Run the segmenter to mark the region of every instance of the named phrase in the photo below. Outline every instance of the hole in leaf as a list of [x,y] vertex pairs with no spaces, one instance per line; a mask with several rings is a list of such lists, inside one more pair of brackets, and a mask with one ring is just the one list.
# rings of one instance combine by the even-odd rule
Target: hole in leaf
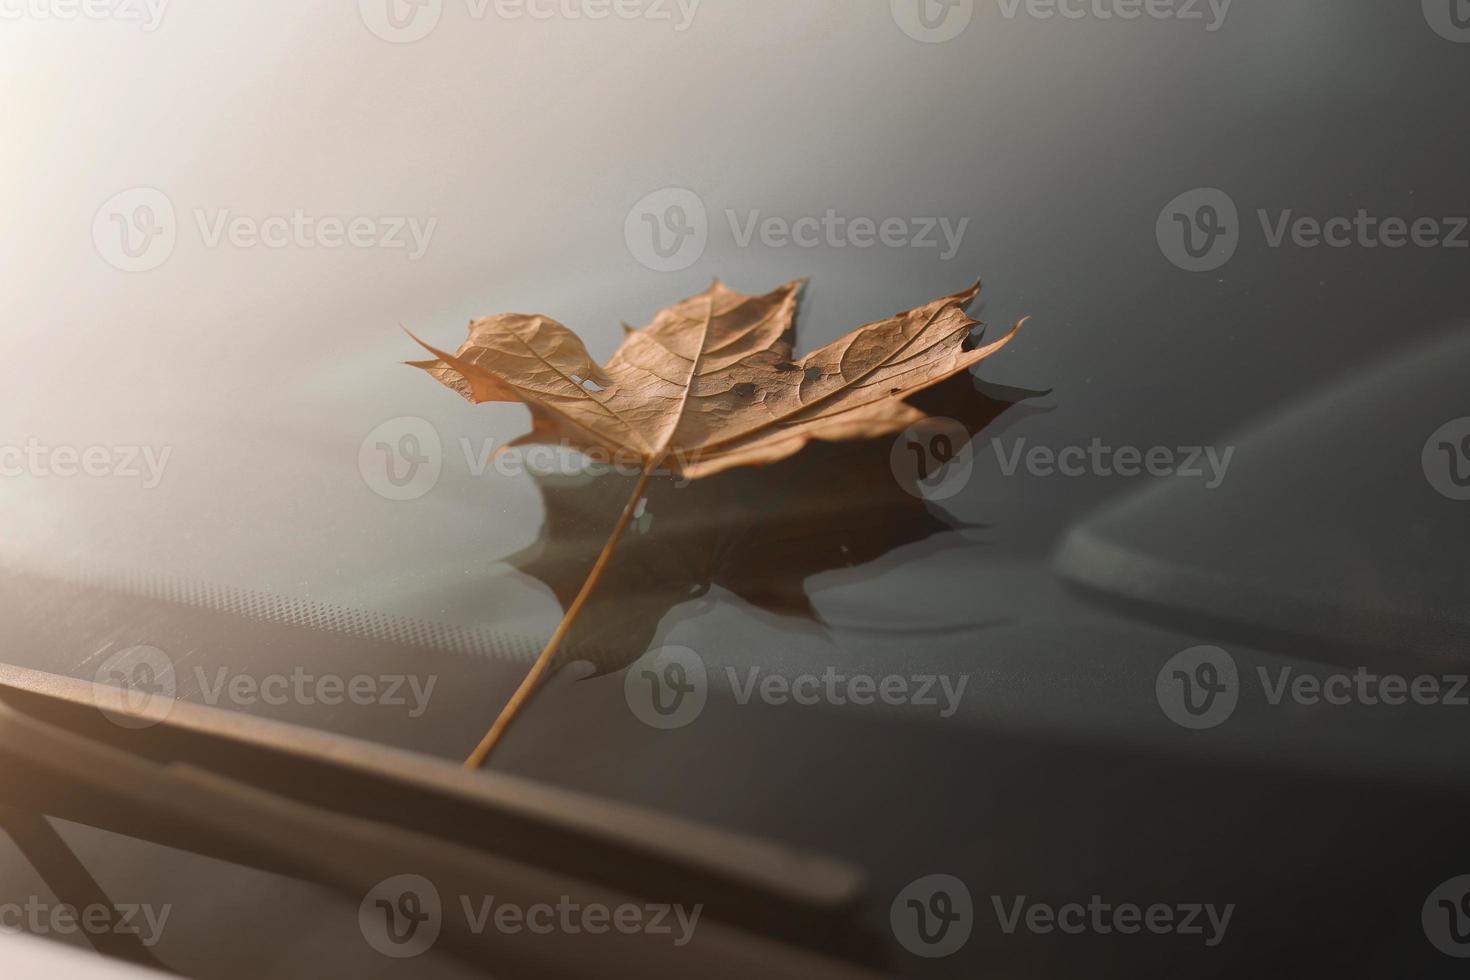
[[739,397],[744,398],[749,398],[754,396],[756,392],[756,387],[753,383],[747,382],[743,382],[735,385],[733,389],[734,393]]

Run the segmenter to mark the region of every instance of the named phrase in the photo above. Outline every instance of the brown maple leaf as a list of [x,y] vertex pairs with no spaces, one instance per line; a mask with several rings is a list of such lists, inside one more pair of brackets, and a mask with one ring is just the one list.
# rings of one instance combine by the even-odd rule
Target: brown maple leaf
[[564,325],[541,315],[504,314],[472,322],[468,339],[454,355],[424,344],[436,359],[414,363],[473,402],[521,401],[531,410],[532,431],[501,449],[529,443],[563,443],[599,458],[636,466],[640,475],[595,565],[542,654],[466,765],[479,767],[537,685],[602,574],[656,471],[685,479],[706,477],[735,467],[773,463],[794,454],[812,440],[840,441],[895,434],[927,416],[903,399],[959,373],[996,352],[1014,336],[1020,322],[998,341],[967,351],[965,342],[978,322],[965,313],[980,285],[860,328],[798,360],[793,357],[795,311],[802,282],[793,282],[761,297],[738,293],[716,281],[707,291],[661,311],[647,327],[629,330],[622,344],[604,367],[598,367],[580,339]]

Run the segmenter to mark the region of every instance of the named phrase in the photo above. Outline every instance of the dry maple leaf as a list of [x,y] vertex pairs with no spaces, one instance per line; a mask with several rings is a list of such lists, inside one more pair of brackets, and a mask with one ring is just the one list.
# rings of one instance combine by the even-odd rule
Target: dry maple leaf
[[473,402],[521,401],[532,411],[532,431],[507,446],[557,441],[599,456],[637,463],[642,472],[594,567],[542,654],[466,765],[479,767],[540,680],[602,574],[656,470],[692,480],[740,466],[773,463],[797,452],[810,441],[870,438],[899,432],[926,416],[903,398],[952,377],[996,352],[1014,336],[1019,323],[999,340],[968,351],[965,342],[978,322],[965,313],[980,285],[860,328],[798,360],[793,360],[794,320],[801,281],[790,283],[762,297],[737,293],[716,281],[707,291],[661,311],[648,327],[632,329],[604,368],[597,365],[579,338],[565,326],[544,316],[504,314],[472,322],[469,338],[455,355],[424,345],[437,359],[414,363]]

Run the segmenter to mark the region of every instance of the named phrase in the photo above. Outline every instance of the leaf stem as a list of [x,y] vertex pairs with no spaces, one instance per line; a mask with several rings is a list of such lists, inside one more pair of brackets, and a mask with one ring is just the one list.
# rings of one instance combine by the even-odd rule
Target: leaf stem
[[627,503],[581,589],[567,609],[559,625],[521,683],[476,748],[464,762],[464,767],[473,770],[482,767],[517,715],[533,695],[577,617],[602,577],[616,547],[632,520],[649,481],[662,458],[650,458],[646,463]]

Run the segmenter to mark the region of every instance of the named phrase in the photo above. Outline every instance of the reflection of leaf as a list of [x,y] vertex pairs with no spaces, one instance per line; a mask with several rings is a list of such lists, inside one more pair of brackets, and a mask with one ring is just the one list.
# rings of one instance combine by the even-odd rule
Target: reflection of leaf
[[[576,334],[547,317],[507,313],[471,323],[469,340],[453,355],[425,345],[437,358],[416,364],[473,402],[522,401],[531,411],[532,431],[511,445],[560,441],[596,458],[636,464],[639,470],[602,549],[541,656],[467,764],[480,765],[550,665],[603,576],[656,471],[691,480],[788,459],[814,440],[828,443],[890,435],[928,416],[905,400],[967,369],[1005,346],[1020,324],[999,340],[975,349],[968,344],[975,322],[965,312],[980,286],[862,327],[798,360],[793,359],[794,319],[800,283],[791,283],[764,296],[744,296],[716,282],[706,292],[662,310],[648,327],[630,330],[606,366],[598,367]],[[707,534],[752,533],[750,521],[729,505],[717,509]],[[797,479],[790,491],[831,505],[833,493],[819,469],[811,471],[811,485]],[[791,537],[766,543],[802,552],[806,528],[798,516],[784,529]],[[725,495],[746,508],[752,496],[771,492],[746,473],[744,492]],[[655,581],[677,577],[665,559],[648,559]],[[695,571],[694,586],[714,580],[707,567]],[[756,532],[780,534],[783,529],[758,527]],[[783,506],[762,501],[756,507]]]
[[[660,621],[670,610],[718,585],[767,612],[817,619],[805,590],[805,580],[820,572],[863,565],[894,549],[961,526],[914,494],[916,476],[911,469],[890,466],[891,440],[815,444],[799,455],[763,469],[738,469],[685,485],[671,479],[655,479],[647,485],[645,516],[621,541],[603,581],[573,624],[559,660],[587,659],[602,673],[621,669],[652,646]],[[631,492],[634,477],[611,474],[589,480],[547,475],[535,477],[545,503],[546,519],[538,541],[509,560],[515,567],[545,583],[566,607],[574,599],[604,536]],[[1036,393],[980,385],[967,375],[954,377],[915,396],[913,404],[927,415],[956,419],[973,436],[1020,400]]]

